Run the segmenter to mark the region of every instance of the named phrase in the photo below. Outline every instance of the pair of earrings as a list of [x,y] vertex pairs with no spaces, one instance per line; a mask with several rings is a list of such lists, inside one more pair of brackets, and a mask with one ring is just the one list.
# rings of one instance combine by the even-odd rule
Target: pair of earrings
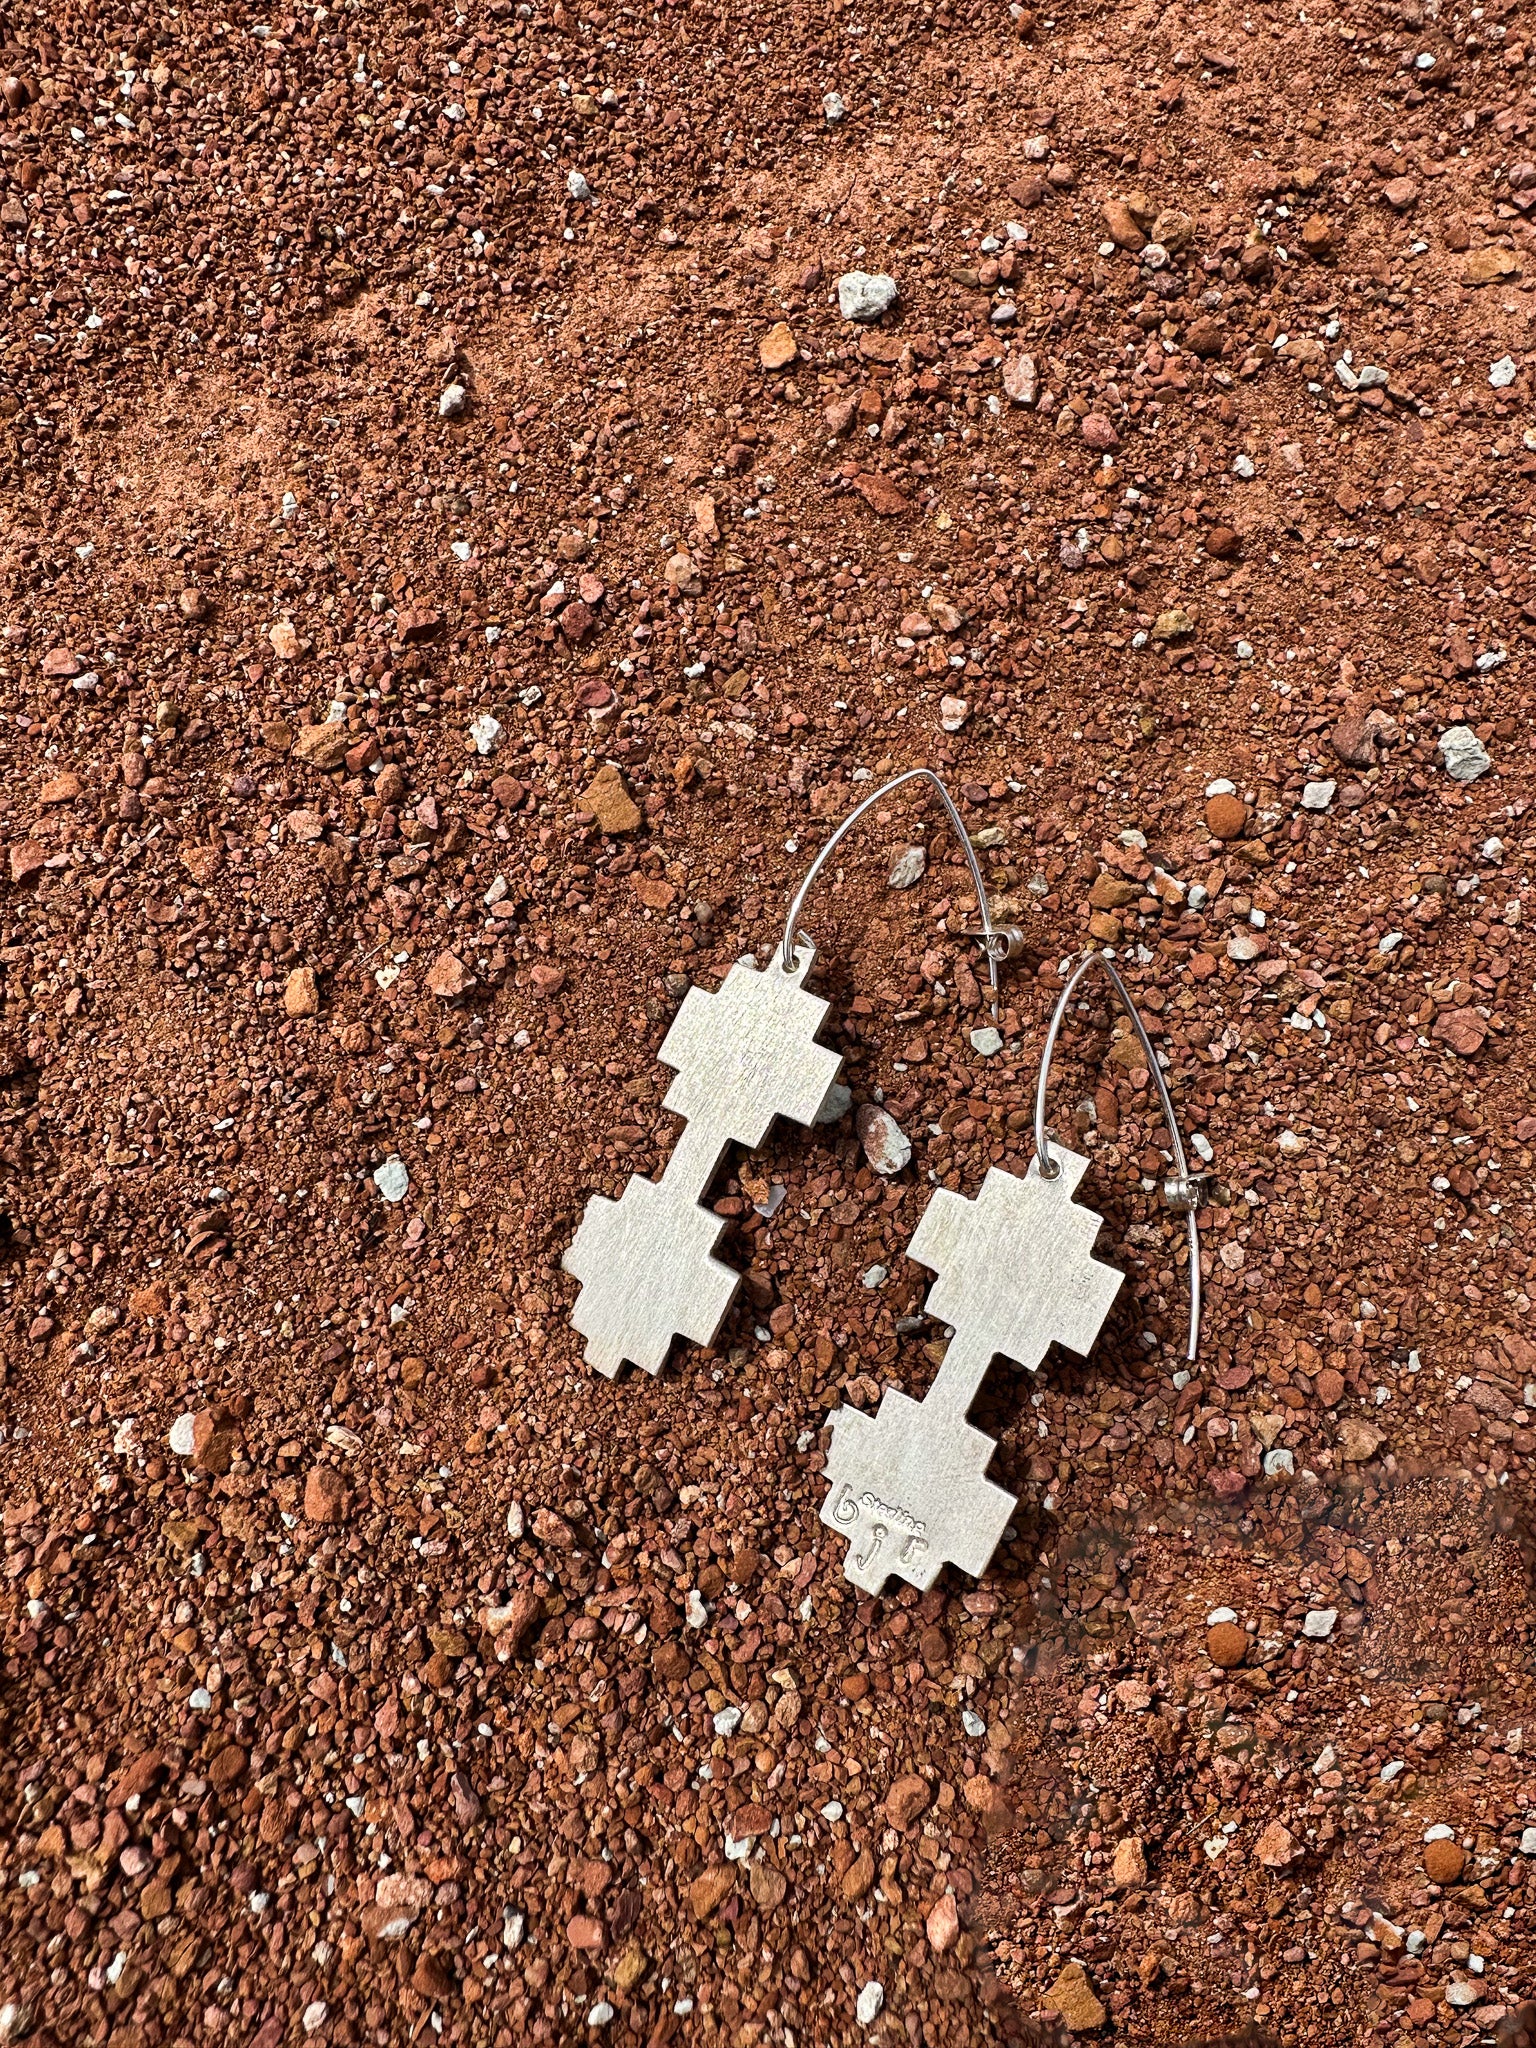
[[[1035,1101],[1035,1155],[1024,1177],[991,1167],[974,1199],[936,1189],[908,1246],[908,1255],[937,1274],[924,1308],[953,1331],[938,1374],[921,1403],[888,1386],[874,1416],[846,1406],[835,1410],[822,1521],[847,1539],[846,1578],[873,1595],[894,1575],[925,1591],[948,1561],[977,1577],[985,1571],[1017,1502],[985,1475],[996,1444],[966,1418],[992,1360],[999,1355],[1033,1373],[1054,1341],[1087,1355],[1124,1278],[1091,1255],[1102,1218],[1073,1199],[1089,1162],[1046,1136],[1045,1108],[1051,1058],[1071,996],[1092,965],[1104,968],[1144,1049],[1170,1135],[1175,1170],[1163,1189],[1168,1205],[1186,1216],[1189,1240],[1190,1360],[1197,1354],[1200,1309],[1199,1185],[1190,1175],[1174,1109],[1147,1031],[1110,956],[1090,952],[1065,984],[1048,1029]],[[740,960],[715,994],[691,988],[657,1055],[677,1072],[663,1106],[688,1120],[659,1181],[632,1175],[618,1201],[593,1196],[563,1263],[582,1285],[571,1317],[593,1367],[611,1378],[626,1359],[654,1375],[676,1336],[712,1344],[741,1276],[714,1255],[725,1223],[702,1202],[730,1143],[759,1147],[775,1115],[813,1125],[838,1080],[842,1058],[817,1040],[829,1006],[804,986],[816,954],[798,924],[810,888],[836,845],[872,806],[905,782],[921,778],[934,786],[963,845],[976,891],[995,1014],[998,964],[1019,949],[1019,932],[994,927],[980,867],[948,790],[932,770],[916,768],[886,783],[849,814],[824,846],[789,907],[782,943],[765,969]]]

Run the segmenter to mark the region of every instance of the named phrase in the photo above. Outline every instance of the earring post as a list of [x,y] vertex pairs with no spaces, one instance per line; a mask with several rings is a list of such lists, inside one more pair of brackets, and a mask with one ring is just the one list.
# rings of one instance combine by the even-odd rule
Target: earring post
[[786,972],[792,965],[800,914],[816,879],[832,852],[851,829],[878,801],[904,784],[919,779],[927,781],[936,790],[964,850],[976,892],[982,924],[981,941],[988,960],[992,1014],[995,1023],[999,1010],[997,962],[1012,950],[1009,938],[994,927],[980,865],[961,817],[946,785],[934,770],[922,767],[906,771],[886,782],[859,803],[839,824],[813,861],[788,909],[783,936],[782,959]]
[[1114,988],[1147,1057],[1148,1070],[1156,1087],[1174,1153],[1175,1173],[1164,1185],[1164,1198],[1169,1207],[1186,1214],[1189,1245],[1189,1332],[1185,1358],[1192,1364],[1198,1356],[1202,1308],[1201,1243],[1196,1215],[1199,1204],[1200,1177],[1192,1177],[1172,1099],[1150,1038],[1130,992],[1108,953],[1092,950],[1081,959],[1065,983],[1052,1015],[1042,1053],[1035,1107],[1035,1142],[1040,1174],[1052,1180],[1059,1169],[1052,1158],[1045,1122],[1047,1093],[1052,1056],[1068,1004],[1080,981],[1095,964],[1103,969]]

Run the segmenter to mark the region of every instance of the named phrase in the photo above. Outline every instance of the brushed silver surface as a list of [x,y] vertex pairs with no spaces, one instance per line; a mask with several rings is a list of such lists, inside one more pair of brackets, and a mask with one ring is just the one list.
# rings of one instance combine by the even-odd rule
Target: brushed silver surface
[[921,1403],[890,1387],[873,1418],[845,1406],[834,1412],[822,1521],[848,1538],[845,1577],[872,1594],[893,1574],[925,1590],[948,1561],[980,1577],[1002,1535],[1017,1499],[985,1477],[996,1443],[967,1421],[967,1412],[991,1362],[999,1353],[1033,1372],[1053,1341],[1086,1355],[1103,1324],[1124,1276],[1091,1256],[1102,1218],[1071,1199],[1088,1161],[1058,1145],[1053,1150],[1054,1177],[1041,1176],[1038,1157],[1023,1178],[993,1168],[973,1201],[943,1188],[935,1192],[908,1247],[910,1257],[937,1272],[924,1308],[954,1329],[936,1380]]
[[806,1125],[813,1123],[841,1069],[841,1055],[815,1041],[830,1006],[802,987],[815,951],[805,944],[787,970],[777,953],[761,972],[749,960],[735,963],[717,993],[691,987],[660,1049],[658,1059],[678,1070],[663,1105],[688,1120],[659,1182],[632,1175],[618,1201],[592,1196],[563,1264],[582,1286],[572,1313],[573,1326],[586,1338],[585,1360],[610,1378],[626,1359],[654,1375],[665,1361],[674,1334],[703,1345],[713,1342],[735,1295],[740,1275],[713,1254],[726,1224],[700,1203],[730,1143],[759,1146],[776,1114]]

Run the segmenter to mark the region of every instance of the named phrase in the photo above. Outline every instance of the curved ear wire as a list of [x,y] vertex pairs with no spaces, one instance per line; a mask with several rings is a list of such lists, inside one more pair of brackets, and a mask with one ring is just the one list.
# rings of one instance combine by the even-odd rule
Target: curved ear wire
[[883,797],[907,782],[919,779],[929,782],[937,792],[963,848],[976,891],[982,926],[979,938],[988,960],[993,1020],[998,1014],[998,962],[1013,957],[1022,947],[1022,935],[1016,927],[994,928],[981,870],[965,826],[947,788],[935,771],[923,767],[909,770],[884,783],[855,807],[833,832],[812,863],[791,904],[786,917],[781,956],[785,972],[792,966],[801,910],[818,875],[834,849],[857,822]]
[[1200,1261],[1201,1245],[1196,1214],[1202,1200],[1202,1176],[1191,1176],[1176,1113],[1154,1048],[1132,997],[1109,954],[1092,950],[1080,961],[1067,980],[1053,1012],[1042,1053],[1035,1107],[1035,1144],[1040,1177],[1053,1180],[1060,1170],[1051,1153],[1045,1122],[1047,1093],[1052,1055],[1068,1004],[1080,981],[1095,964],[1103,968],[1132,1025],[1144,1051],[1169,1132],[1175,1163],[1175,1174],[1164,1182],[1163,1197],[1170,1209],[1186,1214],[1189,1242],[1189,1329],[1186,1357],[1192,1364],[1198,1356],[1202,1302]]

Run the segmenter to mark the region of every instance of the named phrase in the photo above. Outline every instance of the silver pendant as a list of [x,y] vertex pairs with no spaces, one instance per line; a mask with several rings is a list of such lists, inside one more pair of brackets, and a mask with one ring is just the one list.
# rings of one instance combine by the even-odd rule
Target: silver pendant
[[594,1195],[562,1263],[582,1285],[571,1319],[586,1342],[585,1359],[609,1378],[626,1358],[652,1375],[661,1369],[675,1334],[699,1344],[712,1344],[738,1288],[740,1275],[713,1255],[725,1221],[700,1204],[731,1142],[752,1148],[762,1144],[775,1115],[810,1126],[822,1108],[843,1064],[839,1053],[816,1042],[830,1005],[802,987],[815,951],[805,943],[786,968],[777,952],[766,968],[738,961],[715,994],[691,987],[658,1053],[659,1061],[678,1070],[663,1106],[688,1120],[659,1182],[633,1175],[617,1202]]
[[926,1590],[947,1561],[980,1577],[1003,1533],[1017,1499],[985,1476],[996,1443],[967,1421],[967,1412],[994,1357],[1000,1354],[1029,1371],[1037,1369],[1053,1341],[1086,1355],[1099,1333],[1124,1276],[1090,1256],[1102,1219],[1071,1199],[1088,1161],[1056,1144],[1052,1149],[1053,1175],[1043,1176],[1037,1156],[1023,1178],[992,1168],[974,1202],[943,1188],[934,1194],[908,1247],[910,1257],[938,1274],[924,1307],[954,1330],[939,1373],[923,1402],[888,1387],[874,1417],[844,1406],[831,1416],[834,1437],[826,1468],[829,1491],[820,1519],[849,1540],[845,1577],[872,1595],[893,1575]]

